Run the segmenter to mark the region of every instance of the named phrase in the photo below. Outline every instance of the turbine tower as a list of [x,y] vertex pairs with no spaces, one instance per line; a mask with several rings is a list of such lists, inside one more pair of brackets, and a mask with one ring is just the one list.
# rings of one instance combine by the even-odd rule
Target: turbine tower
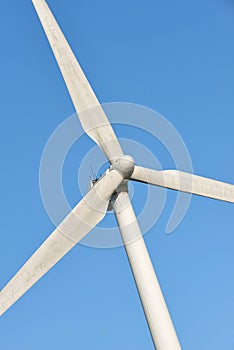
[[229,184],[175,170],[166,170],[158,171],[137,166],[132,157],[124,154],[117,138],[100,104],[48,6],[44,0],[32,0],[34,6],[39,17],[64,79],[83,129],[100,147],[111,165],[105,173],[93,186],[86,195],[76,206],[3,289],[0,293],[0,316],[10,307],[87,234],[103,219],[111,202],[117,221],[148,324],[154,345],[156,350],[177,350],[181,349],[176,333],[148,253],[128,192],[128,181],[132,180],[220,200],[234,203],[234,185]]

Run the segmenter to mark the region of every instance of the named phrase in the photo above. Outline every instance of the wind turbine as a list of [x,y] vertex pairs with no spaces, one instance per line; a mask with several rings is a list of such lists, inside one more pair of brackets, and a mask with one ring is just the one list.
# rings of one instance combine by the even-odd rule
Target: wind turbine
[[0,293],[0,316],[11,306],[90,231],[103,219],[108,209],[110,202],[114,211],[122,237],[130,264],[149,327],[154,345],[157,350],[177,350],[181,348],[161,290],[143,239],[139,225],[128,194],[128,181],[132,180],[207,197],[234,203],[234,185],[228,184],[175,170],[168,170],[158,171],[137,166],[132,157],[124,154],[116,136],[103,110],[60,29],[44,0],[32,0],[54,53],[83,128],[88,135],[100,146],[110,163],[110,167],[106,172],[94,185],[86,195],[11,280]]

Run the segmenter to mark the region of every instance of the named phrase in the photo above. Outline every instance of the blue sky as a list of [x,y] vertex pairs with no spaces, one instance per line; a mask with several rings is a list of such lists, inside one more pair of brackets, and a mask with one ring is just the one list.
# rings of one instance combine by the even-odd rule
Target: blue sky
[[[234,5],[231,0],[163,1],[112,1],[102,0],[98,2],[47,0],[56,16],[101,102],[123,101],[141,104],[156,110],[165,116],[181,134],[189,150],[196,173],[233,183],[234,109],[233,101],[234,61],[233,35],[234,31]],[[75,112],[33,7],[30,1],[2,2],[0,16],[2,56],[1,60],[1,209],[0,264],[0,287],[1,289],[54,228],[42,205],[39,186],[39,168],[42,151],[50,135],[61,122]],[[0,348],[4,350],[26,349],[74,349],[149,350],[153,347],[125,253],[123,248],[105,250],[90,248],[78,245],[34,287],[0,319]],[[165,235],[165,228],[176,197],[174,193],[168,193],[166,206],[157,224],[146,234],[145,239],[183,348],[187,350],[234,350],[233,328],[234,294],[233,268],[234,264],[233,205],[195,197],[183,222],[172,235]],[[83,156],[94,145],[87,137],[76,146],[68,160],[65,179],[72,203],[82,198],[76,187],[76,170]],[[131,136],[151,149],[165,168],[172,166],[165,150],[159,144],[133,130]],[[119,137],[129,136],[129,132],[120,127],[115,127]],[[134,200],[134,206],[139,210],[139,200]]]

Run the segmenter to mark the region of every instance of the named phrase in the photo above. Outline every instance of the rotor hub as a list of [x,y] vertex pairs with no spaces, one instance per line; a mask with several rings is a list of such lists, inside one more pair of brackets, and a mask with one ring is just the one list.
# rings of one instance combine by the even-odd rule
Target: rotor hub
[[129,179],[131,176],[134,170],[134,166],[135,166],[134,160],[131,156],[127,155],[122,156],[124,157],[117,158],[112,161],[111,169],[118,171],[124,178],[125,179]]

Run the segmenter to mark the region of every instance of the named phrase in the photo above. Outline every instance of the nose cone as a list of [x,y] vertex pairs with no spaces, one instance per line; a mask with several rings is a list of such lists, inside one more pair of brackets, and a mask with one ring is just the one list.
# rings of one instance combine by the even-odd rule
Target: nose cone
[[122,174],[124,178],[125,179],[129,179],[131,176],[133,172],[135,164],[134,160],[131,156],[127,155],[122,156],[124,157],[117,158],[113,160],[112,165],[112,169],[116,170]]

